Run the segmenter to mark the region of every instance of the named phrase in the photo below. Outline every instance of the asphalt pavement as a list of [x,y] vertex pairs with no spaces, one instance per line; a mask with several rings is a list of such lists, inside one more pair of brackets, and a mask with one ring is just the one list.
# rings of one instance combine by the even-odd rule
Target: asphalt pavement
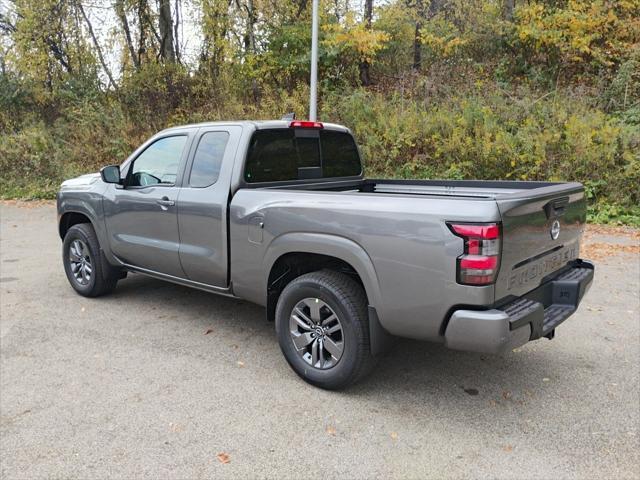
[[27,206],[3,203],[0,207],[0,471],[1,479],[276,478],[640,478],[640,261],[638,232],[600,230],[590,235],[593,255],[597,257],[596,280],[578,312],[558,329],[555,340],[539,340],[501,357],[448,351],[439,345],[403,340],[381,360],[373,375],[345,392],[326,392],[305,384],[293,373],[280,353],[272,324],[266,322],[261,307],[134,275],[121,282],[113,295],[97,299],[80,298],[68,285],[61,263],[61,243],[56,231],[56,214],[53,205]]

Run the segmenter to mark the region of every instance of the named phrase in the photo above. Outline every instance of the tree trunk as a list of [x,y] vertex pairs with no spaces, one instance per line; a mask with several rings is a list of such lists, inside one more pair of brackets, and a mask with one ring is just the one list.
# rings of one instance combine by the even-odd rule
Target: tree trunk
[[[360,73],[360,81],[363,86],[368,86],[371,84],[370,71],[370,66],[368,60],[362,60],[359,65]],[[373,0],[365,0],[364,15],[365,29],[370,30],[372,26],[373,6]]]
[[422,53],[421,48],[421,33],[422,23],[424,16],[424,7],[423,0],[416,0],[416,20],[414,36],[413,49],[413,66],[412,66],[415,71],[419,71],[421,68]]
[[[243,40],[245,52],[245,56],[255,54],[256,52],[255,32],[254,31],[257,18],[255,10],[255,6],[253,0],[247,0],[245,7],[247,14],[247,26]],[[253,77],[251,84],[252,84],[251,91],[254,102],[259,102],[259,92],[257,80]]]
[[140,63],[133,44],[130,30],[124,6],[124,0],[117,0],[115,4],[115,8],[116,14],[122,26],[124,33],[125,37],[125,41],[132,61],[136,69],[139,69]]
[[515,2],[515,0],[503,0],[502,7],[502,13],[503,19],[508,21],[512,21],[514,16]]
[[294,4],[297,4],[297,11],[295,17],[298,20],[301,16],[306,10],[308,2],[308,0],[294,0]]
[[248,0],[245,7],[247,14],[247,25],[243,41],[244,44],[245,54],[246,55],[255,53],[255,35],[254,30],[256,21],[256,17],[254,4],[253,0]]
[[181,20],[180,15],[180,0],[175,0],[175,16],[174,33],[175,55],[177,62],[181,64],[181,59],[179,39],[179,29]]
[[230,19],[230,9],[234,0],[202,0],[203,18],[203,57],[211,75],[215,78],[220,72],[222,63],[224,62],[226,49],[225,41],[227,37]]
[[445,6],[447,2],[447,0],[431,0],[428,11],[428,18],[432,18],[442,10]]
[[149,26],[148,9],[147,5],[146,0],[138,0],[138,6],[137,10],[139,29],[138,57],[138,63],[140,66],[143,62],[143,60],[146,56],[146,45],[147,27]]
[[160,57],[169,62],[175,62],[176,57],[174,45],[173,24],[171,9],[170,0],[160,0],[159,19],[160,52]]

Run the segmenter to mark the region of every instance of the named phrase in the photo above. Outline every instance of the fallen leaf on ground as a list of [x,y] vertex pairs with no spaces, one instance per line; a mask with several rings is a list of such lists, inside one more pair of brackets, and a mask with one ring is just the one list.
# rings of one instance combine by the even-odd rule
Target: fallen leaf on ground
[[184,429],[183,425],[170,423],[170,428],[171,432],[176,433],[182,432]]
[[640,239],[640,229],[632,227],[624,226],[617,226],[598,224],[590,224],[586,226],[585,236],[590,236],[595,234],[606,235],[623,236],[633,238]]
[[[1,200],[0,204],[14,206],[24,208],[33,208],[50,205],[55,205],[55,200]],[[14,228],[18,225],[13,225]]]
[[239,361],[237,363],[238,366],[243,367],[244,367],[245,364],[243,363],[245,362]]
[[335,435],[337,432],[334,426],[328,425],[326,429],[326,433],[330,435]]
[[398,434],[396,432],[392,432],[391,431],[390,436],[393,440],[396,440],[398,438]]
[[591,260],[603,260],[614,255],[625,254],[632,254],[637,255],[640,251],[640,245],[628,245],[598,242],[589,242],[587,241],[581,249],[581,256],[582,256]]
[[511,452],[513,450],[513,446],[509,445],[505,445],[504,447],[503,445],[503,450],[506,452]]
[[227,453],[221,452],[216,455],[216,457],[220,463],[225,464],[231,463],[230,462],[230,457]]

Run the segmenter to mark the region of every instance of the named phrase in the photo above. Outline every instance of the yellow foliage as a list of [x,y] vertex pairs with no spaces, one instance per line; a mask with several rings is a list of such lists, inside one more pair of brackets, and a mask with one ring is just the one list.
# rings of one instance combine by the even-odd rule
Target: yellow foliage
[[422,44],[426,46],[435,54],[440,57],[449,57],[455,55],[463,46],[467,45],[469,40],[463,37],[462,33],[458,29],[452,22],[439,17],[433,20],[425,27],[420,32],[420,40]]
[[332,47],[337,48],[346,53],[352,53],[358,61],[363,62],[373,63],[378,52],[383,49],[390,36],[385,32],[378,30],[368,28],[362,23],[357,23],[352,15],[348,15],[346,22],[343,24],[329,24],[324,27],[326,35],[323,45],[330,48]]
[[611,67],[619,60],[628,57],[633,50],[638,48],[640,40],[640,0],[625,0],[613,2],[604,0],[589,1],[585,0],[570,0],[564,8],[551,8],[539,1],[533,1],[518,8],[516,18],[516,34],[520,41],[531,46],[538,52],[556,53],[560,59],[570,63],[577,63],[592,61],[604,66]]

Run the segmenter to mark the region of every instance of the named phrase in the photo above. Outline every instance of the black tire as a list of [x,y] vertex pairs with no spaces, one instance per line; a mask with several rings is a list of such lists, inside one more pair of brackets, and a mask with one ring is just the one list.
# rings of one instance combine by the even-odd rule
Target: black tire
[[[120,270],[110,265],[103,256],[96,234],[90,223],[75,224],[67,231],[63,243],[63,265],[69,282],[76,292],[87,297],[96,297],[110,293],[115,289],[118,279],[121,278]],[[84,277],[79,280],[74,270],[72,259],[72,244],[87,246],[84,257],[89,258],[85,261],[91,266],[91,272],[88,279]],[[82,242],[73,244],[77,241]]]
[[[328,270],[307,273],[296,278],[286,286],[279,297],[276,309],[276,327],[279,343],[286,360],[295,372],[308,383],[324,389],[334,390],[344,388],[357,382],[371,371],[375,362],[370,352],[369,330],[366,295],[361,286],[348,275]],[[338,318],[341,325],[342,354],[336,364],[326,369],[317,368],[303,358],[294,344],[290,324],[290,318],[295,307],[308,298],[318,299],[329,307]]]

